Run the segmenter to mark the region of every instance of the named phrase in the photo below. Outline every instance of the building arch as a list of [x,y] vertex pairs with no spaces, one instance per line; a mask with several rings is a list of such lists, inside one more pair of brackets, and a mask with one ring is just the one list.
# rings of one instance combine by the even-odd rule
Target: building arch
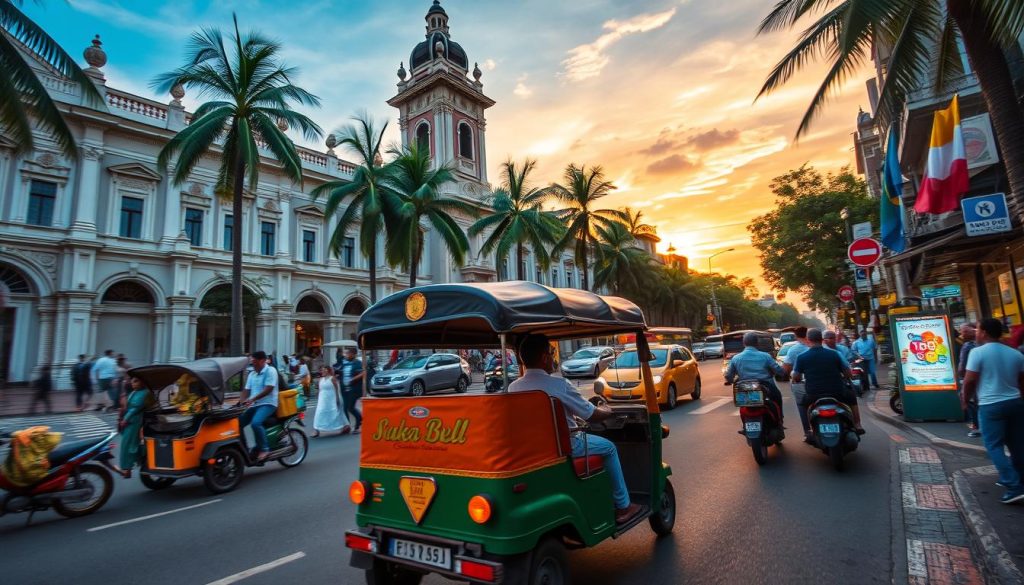
[[466,159],[475,160],[474,149],[474,140],[472,127],[466,121],[461,121],[458,126],[458,142],[459,156]]
[[431,152],[431,127],[429,121],[424,119],[417,123],[413,137],[416,145],[421,149],[426,149],[428,153]]
[[97,295],[94,304],[102,304],[114,288],[113,294],[117,294],[117,289],[124,288],[125,284],[134,284],[144,288],[151,298],[150,303],[157,308],[166,306],[166,297],[160,284],[155,280],[144,274],[119,273],[110,276],[97,286]]
[[319,290],[315,289],[308,289],[301,292],[296,296],[298,300],[294,308],[295,312],[310,312],[300,310],[299,306],[305,299],[310,298],[314,299],[320,303],[323,307],[322,313],[328,316],[332,316],[338,314],[335,306],[330,296]]
[[31,290],[30,294],[37,297],[45,297],[50,296],[53,292],[52,282],[44,270],[33,261],[0,249],[0,270],[7,266],[18,272],[30,286]]
[[[231,284],[230,279],[216,277],[208,280],[196,290],[194,297],[194,308],[201,309],[201,303],[203,299],[210,291],[221,286],[226,286],[230,288]],[[260,313],[270,310],[266,296],[260,291],[254,290],[252,286],[243,280],[243,295],[250,294],[258,300]]]
[[331,316],[335,314],[334,306],[329,297],[319,290],[310,289],[298,295],[298,300],[294,308],[294,348],[297,354],[315,356],[320,354],[331,324]]
[[48,356],[40,347],[41,336],[52,335],[53,320],[41,322],[39,309],[42,297],[50,294],[50,284],[31,261],[0,252],[0,385],[9,382],[29,382],[37,365],[46,362]]
[[112,350],[123,355],[129,364],[136,366],[152,363],[156,357],[157,341],[163,335],[163,324],[154,321],[154,310],[163,304],[162,290],[156,282],[143,275],[121,273],[109,277],[98,287],[92,312],[96,353]]
[[369,306],[369,302],[367,298],[357,293],[347,297],[342,305],[342,315],[359,317]]

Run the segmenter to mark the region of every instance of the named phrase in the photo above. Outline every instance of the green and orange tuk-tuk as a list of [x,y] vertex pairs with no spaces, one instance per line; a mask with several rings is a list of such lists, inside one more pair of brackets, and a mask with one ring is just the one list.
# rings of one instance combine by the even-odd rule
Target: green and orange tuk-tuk
[[[600,456],[572,457],[570,430],[561,403],[540,390],[508,392],[487,395],[479,392],[445,396],[364,399],[359,479],[351,484],[348,494],[357,507],[356,528],[344,534],[353,566],[366,570],[367,584],[416,585],[429,572],[472,583],[559,584],[570,581],[565,549],[589,547],[618,536],[647,519],[658,537],[671,533],[675,520],[675,495],[669,479],[671,468],[662,461],[662,440],[669,430],[663,427],[650,369],[644,360],[642,368],[643,399],[611,403],[616,416],[586,429],[616,443],[631,499],[643,506],[643,512],[623,525],[615,522],[611,483]],[[430,285],[396,293],[368,309],[360,318],[358,339],[361,349],[502,349],[516,347],[525,334],[540,333],[554,340],[608,336],[623,332],[637,334],[638,352],[650,356],[641,309],[627,300],[573,289],[554,289],[530,282],[496,283]]]

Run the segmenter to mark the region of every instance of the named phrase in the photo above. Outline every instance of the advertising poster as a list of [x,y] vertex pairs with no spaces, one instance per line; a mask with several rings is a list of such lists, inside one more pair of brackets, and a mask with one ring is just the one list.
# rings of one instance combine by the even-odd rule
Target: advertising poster
[[955,391],[957,387],[948,320],[945,315],[894,316],[893,331],[905,390],[910,391]]

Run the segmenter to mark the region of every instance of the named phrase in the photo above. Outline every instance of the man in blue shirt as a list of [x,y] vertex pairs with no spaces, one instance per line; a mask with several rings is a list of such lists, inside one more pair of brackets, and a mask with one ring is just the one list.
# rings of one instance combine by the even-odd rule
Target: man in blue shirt
[[862,357],[865,361],[865,367],[867,368],[872,386],[877,389],[879,387],[876,372],[876,363],[875,359],[877,346],[875,340],[868,336],[867,330],[861,330],[859,339],[853,342],[851,349],[855,355]]
[[239,420],[241,429],[251,425],[258,453],[257,461],[262,461],[268,457],[270,451],[265,429],[263,425],[266,419],[274,414],[278,405],[278,373],[276,369],[268,365],[268,355],[263,351],[255,351],[251,357],[254,370],[249,374],[240,397],[240,404],[248,407]]
[[780,418],[782,414],[782,400],[781,393],[776,385],[775,380],[776,375],[782,376],[784,371],[770,354],[757,350],[758,338],[757,333],[749,332],[743,336],[744,350],[731,358],[725,376],[726,381],[731,384],[735,381],[751,379],[758,380],[765,383],[768,388],[768,397],[778,406]]
[[837,334],[833,331],[825,331],[823,334],[823,342],[825,346],[838,352],[845,360],[848,366],[852,364],[853,354],[851,349],[843,345],[837,343]]
[[359,434],[363,417],[357,408],[356,403],[362,395],[362,381],[364,377],[364,373],[361,362],[357,357],[356,349],[352,347],[345,347],[343,357],[334,367],[336,373],[339,378],[342,391],[343,406],[345,415],[355,423],[353,434]]
[[842,357],[835,351],[823,346],[823,335],[820,329],[809,329],[807,335],[810,348],[798,357],[793,369],[793,381],[798,382],[806,381],[806,391],[804,401],[799,405],[805,433],[809,436],[810,428],[806,412],[808,407],[820,398],[827,397],[835,398],[850,407],[854,420],[854,426],[859,435],[864,433],[855,394],[849,391],[844,379],[848,380],[852,377],[850,367]]

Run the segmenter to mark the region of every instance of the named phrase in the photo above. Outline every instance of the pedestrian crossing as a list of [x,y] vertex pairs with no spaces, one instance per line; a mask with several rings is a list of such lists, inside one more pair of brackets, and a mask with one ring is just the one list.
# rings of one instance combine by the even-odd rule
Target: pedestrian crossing
[[62,441],[75,441],[101,437],[116,429],[113,423],[116,415],[110,414],[110,421],[105,420],[98,415],[90,413],[72,413],[70,414],[24,417],[13,417],[0,419],[0,428],[5,432],[10,432],[34,426],[49,426],[52,431],[64,433]]

